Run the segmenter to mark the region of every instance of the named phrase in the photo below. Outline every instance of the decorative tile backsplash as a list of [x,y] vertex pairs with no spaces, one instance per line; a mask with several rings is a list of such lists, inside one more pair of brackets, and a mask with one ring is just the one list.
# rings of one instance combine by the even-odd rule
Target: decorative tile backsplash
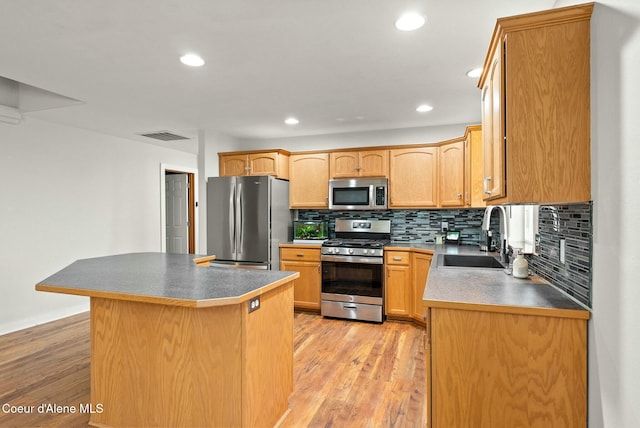
[[[532,255],[527,256],[530,270],[585,305],[591,308],[592,224],[592,203],[580,204],[540,206],[539,218],[540,251],[538,256]],[[441,232],[442,221],[446,221],[450,230],[461,231],[461,245],[478,245],[481,234],[481,226],[484,209],[453,209],[451,210],[402,210],[360,211],[298,210],[298,219],[303,220],[314,220],[327,221],[329,226],[329,237],[335,237],[335,219],[385,219],[391,221],[392,240],[432,243]],[[559,262],[560,239],[565,238],[566,259],[564,265]],[[491,230],[499,231],[496,215],[491,217]],[[498,235],[493,238],[500,242]]]
[[[592,238],[592,203],[585,204],[541,206],[539,216],[540,249],[538,256],[527,256],[529,263],[530,270],[551,283],[586,306],[591,307],[591,294]],[[560,264],[560,239],[565,239],[565,264]]]
[[443,221],[448,222],[448,229],[461,231],[461,245],[477,245],[479,240],[482,218],[484,213],[484,209],[466,209],[462,210],[391,210],[369,211],[343,211],[321,210],[298,210],[298,219],[306,221],[312,220],[327,221],[329,226],[329,237],[335,237],[335,219],[379,219],[391,221],[391,233],[393,241],[409,241],[427,243],[434,243],[437,235],[442,234],[441,227]]

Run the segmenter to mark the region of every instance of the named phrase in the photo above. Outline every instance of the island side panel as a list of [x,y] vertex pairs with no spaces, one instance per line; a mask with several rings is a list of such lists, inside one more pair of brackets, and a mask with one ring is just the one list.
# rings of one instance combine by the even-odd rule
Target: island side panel
[[243,346],[245,350],[243,357],[243,402],[248,404],[243,405],[243,427],[273,427],[288,410],[288,401],[293,389],[293,332],[294,312],[293,308],[294,290],[294,282],[292,281],[261,296],[260,309],[248,314],[247,301],[243,305],[243,321],[244,329]]
[[241,304],[200,309],[91,297],[91,403],[102,404],[104,412],[91,414],[90,425],[99,426],[239,426],[241,422]]

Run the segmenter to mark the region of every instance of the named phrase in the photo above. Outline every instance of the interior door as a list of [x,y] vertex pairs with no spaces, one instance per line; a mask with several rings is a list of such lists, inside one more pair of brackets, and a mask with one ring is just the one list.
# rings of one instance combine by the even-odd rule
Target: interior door
[[166,203],[166,253],[189,253],[189,233],[188,210],[188,174],[165,174],[165,181]]

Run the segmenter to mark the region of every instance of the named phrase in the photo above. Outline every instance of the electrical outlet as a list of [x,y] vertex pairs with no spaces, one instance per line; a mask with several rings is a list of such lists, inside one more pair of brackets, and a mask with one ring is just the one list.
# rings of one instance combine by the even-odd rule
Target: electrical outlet
[[442,221],[441,224],[441,230],[442,232],[446,232],[448,229],[448,221]]
[[559,260],[560,264],[565,265],[566,261],[566,242],[565,238],[561,238],[559,242]]
[[253,298],[248,301],[248,313],[250,313],[259,309],[260,307],[260,296],[256,296],[258,297]]

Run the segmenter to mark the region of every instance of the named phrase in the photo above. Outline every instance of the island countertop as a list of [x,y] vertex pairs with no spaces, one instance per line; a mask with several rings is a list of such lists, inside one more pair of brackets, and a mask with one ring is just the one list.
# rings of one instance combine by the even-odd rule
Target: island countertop
[[153,303],[175,306],[196,307],[206,307],[236,304],[250,299],[299,277],[299,273],[292,272],[220,267],[213,265],[209,267],[196,266],[192,260],[198,256],[187,254],[145,253],[132,253],[111,256],[83,259],[77,261],[38,283],[35,288],[40,291]]

